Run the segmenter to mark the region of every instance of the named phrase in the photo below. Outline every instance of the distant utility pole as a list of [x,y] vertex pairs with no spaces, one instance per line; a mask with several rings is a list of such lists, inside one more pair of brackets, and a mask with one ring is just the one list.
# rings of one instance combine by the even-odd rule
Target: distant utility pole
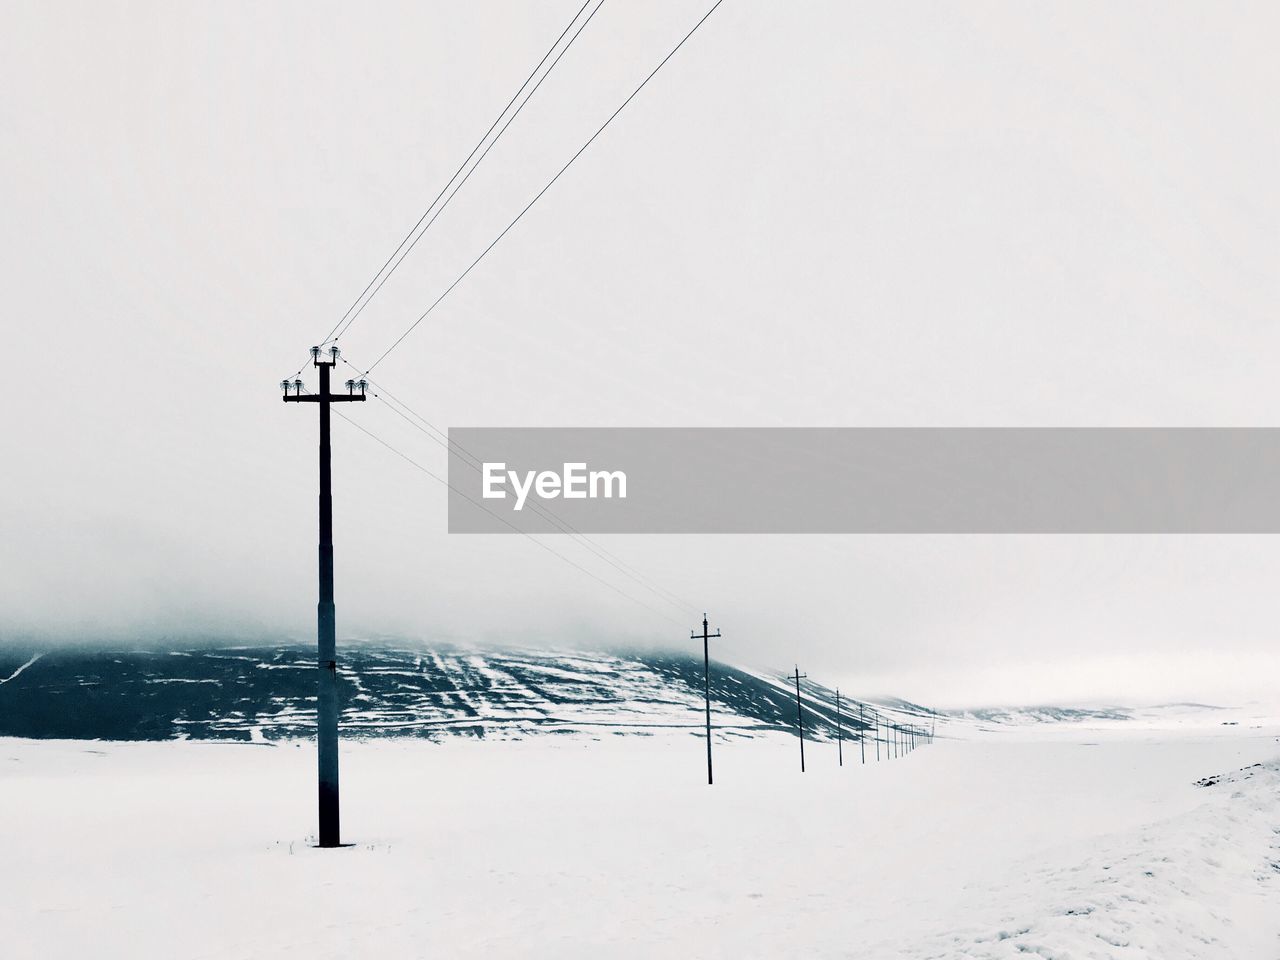
[[876,759],[878,763],[881,759],[880,734],[879,712],[873,710],[874,737],[876,748]]
[[325,848],[340,847],[337,680],[336,675],[336,625],[334,595],[330,421],[330,403],[366,400],[367,380],[346,381],[347,395],[334,395],[330,389],[330,375],[338,360],[339,351],[336,345],[328,350],[329,360],[321,360],[321,347],[311,347],[312,364],[319,370],[320,389],[318,394],[302,394],[303,382],[299,379],[281,382],[285,402],[310,402],[319,404],[319,600],[317,610],[317,655],[318,677],[317,715],[319,846]]
[[[706,736],[707,769],[708,785],[713,784],[712,761],[712,752],[709,685],[709,638],[719,638],[721,634],[719,629],[713,634],[708,632],[708,620],[704,612],[701,637],[704,642],[704,684]],[[697,639],[700,635],[691,631],[691,639]]]
[[860,701],[859,706],[859,739],[861,758],[861,762],[864,766],[866,762],[865,741],[865,714],[864,705]]
[[794,675],[796,694],[798,726],[800,750],[800,755],[801,773],[805,772],[804,743],[803,718],[801,703],[800,685],[799,681],[808,677],[799,673],[797,664]]
[[840,697],[838,686],[835,691],[835,695],[837,722],[838,748],[839,767],[843,765],[842,748],[842,725],[841,720]]

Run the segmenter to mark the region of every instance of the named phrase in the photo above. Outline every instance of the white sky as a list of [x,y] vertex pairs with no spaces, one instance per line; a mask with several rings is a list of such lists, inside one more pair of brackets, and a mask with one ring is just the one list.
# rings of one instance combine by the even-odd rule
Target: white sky
[[[863,4],[729,0],[496,250],[378,370],[378,379],[440,427],[491,425],[1276,425],[1280,232],[1277,13],[1273,4]],[[281,404],[276,387],[343,313],[579,5],[558,2],[464,4],[6,3],[0,15],[0,282],[10,382],[0,489],[0,637],[311,636],[315,593],[315,411]],[[1062,699],[1235,699],[1269,694],[1275,671],[1280,539],[1241,537],[612,537],[598,541],[664,586],[708,610],[725,632],[724,656],[785,668],[798,660],[814,679],[946,704]],[[672,608],[673,624],[619,597],[519,537],[447,537],[442,489],[339,421],[334,435],[339,636],[681,642],[694,618]],[[342,342],[353,361],[370,363],[504,225],[704,12],[705,2],[610,0],[440,220]],[[424,464],[443,471],[444,453],[376,403],[351,414]],[[614,572],[571,544],[553,544],[609,578]]]

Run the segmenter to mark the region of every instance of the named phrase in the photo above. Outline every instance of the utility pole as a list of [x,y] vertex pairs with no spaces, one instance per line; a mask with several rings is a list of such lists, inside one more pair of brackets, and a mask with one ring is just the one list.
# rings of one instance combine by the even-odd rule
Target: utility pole
[[865,737],[865,714],[864,705],[860,701],[859,706],[859,720],[860,724],[859,735],[859,740],[862,766],[866,764]]
[[797,664],[794,675],[796,694],[798,726],[800,750],[801,773],[805,772],[804,743],[803,718],[801,703],[800,685],[799,681],[808,677],[799,673]]
[[873,711],[874,737],[876,748],[876,761],[879,762],[881,758],[880,737],[880,727],[878,711]]
[[[712,763],[712,749],[709,690],[709,638],[719,638],[721,634],[719,628],[714,634],[708,633],[708,620],[704,612],[701,637],[704,642],[704,684],[706,736],[707,769],[708,785],[713,784]],[[697,639],[700,635],[691,631],[691,639]]]
[[333,562],[330,403],[366,400],[367,380],[346,380],[347,395],[331,394],[330,377],[340,355],[336,344],[328,350],[329,360],[321,360],[321,347],[311,347],[312,364],[319,370],[320,389],[318,394],[304,393],[301,379],[281,382],[285,402],[310,402],[319,404],[319,539],[318,560],[319,598],[317,610],[317,655],[318,677],[317,715],[319,846],[325,848],[340,847],[337,680],[336,675],[336,630]]
[[839,688],[837,687],[835,691],[836,710],[837,720],[838,750],[839,766],[843,767],[842,748],[842,731]]

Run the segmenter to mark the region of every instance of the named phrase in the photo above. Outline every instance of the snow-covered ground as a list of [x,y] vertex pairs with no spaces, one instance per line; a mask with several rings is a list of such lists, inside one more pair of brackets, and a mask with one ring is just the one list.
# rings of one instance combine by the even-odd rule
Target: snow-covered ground
[[803,777],[794,739],[779,735],[716,744],[716,786],[705,785],[702,741],[689,735],[484,741],[379,741],[343,744],[344,832],[354,847],[325,851],[311,848],[314,757],[310,744],[130,743],[0,740],[0,957],[16,958],[558,957],[1152,958],[1274,958],[1280,955],[1280,727],[1191,711],[1171,722],[1046,724],[983,729],[972,721],[947,724],[949,737],[897,761],[859,763],[857,744],[845,744],[845,767],[837,768],[835,745],[810,743]]

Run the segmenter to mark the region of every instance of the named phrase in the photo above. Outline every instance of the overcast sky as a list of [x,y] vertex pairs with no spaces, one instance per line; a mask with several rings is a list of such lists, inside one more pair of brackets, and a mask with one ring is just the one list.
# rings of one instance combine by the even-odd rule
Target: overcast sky
[[[496,249],[378,369],[378,380],[438,426],[1280,426],[1280,232],[1279,13],[1272,3],[879,4],[729,0]],[[315,604],[315,409],[281,404],[276,386],[339,319],[581,3],[29,3],[8,1],[0,25],[0,270],[8,383],[0,499],[0,632],[9,639],[310,638]],[[1280,538],[1149,536],[648,537],[597,537],[616,556],[712,616],[724,658],[808,671],[813,679],[940,704],[1271,697],[1278,666]],[[682,643],[694,621],[569,542],[552,545],[675,620],[622,598],[522,538],[447,536],[443,488],[339,420],[334,449],[339,637]],[[501,229],[703,13],[709,2],[608,0],[507,134],[341,343],[354,363],[370,364]],[[444,471],[444,452],[376,402],[349,414],[427,467]]]

